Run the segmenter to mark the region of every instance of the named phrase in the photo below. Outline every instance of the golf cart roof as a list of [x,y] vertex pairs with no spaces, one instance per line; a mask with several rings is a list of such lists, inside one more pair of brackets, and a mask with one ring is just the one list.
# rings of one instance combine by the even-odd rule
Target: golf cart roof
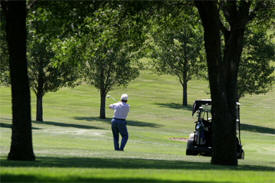
[[211,99],[202,99],[198,100],[195,100],[194,105],[193,103],[192,116],[193,116],[195,112],[199,109],[200,106],[204,105],[208,104],[206,105],[211,105]]

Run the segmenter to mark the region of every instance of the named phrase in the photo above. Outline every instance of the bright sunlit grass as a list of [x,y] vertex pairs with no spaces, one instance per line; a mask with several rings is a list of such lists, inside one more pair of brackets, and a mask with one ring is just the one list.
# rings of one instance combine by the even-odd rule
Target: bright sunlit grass
[[[131,110],[128,117],[128,129],[130,137],[124,153],[113,151],[112,134],[110,128],[110,122],[113,112],[106,107],[106,120],[99,119],[99,93],[93,86],[83,85],[73,88],[64,88],[54,93],[48,93],[44,98],[44,123],[33,121],[33,138],[34,150],[37,160],[33,162],[7,161],[6,158],[9,151],[11,132],[11,119],[10,88],[0,86],[0,155],[1,161],[0,182],[66,182],[129,183],[188,183],[209,183],[216,182],[229,183],[233,182],[244,183],[268,183],[275,182],[275,164],[274,155],[275,129],[274,118],[275,94],[274,90],[264,95],[250,96],[241,99],[242,142],[245,153],[245,160],[239,160],[239,167],[216,166],[210,165],[210,157],[190,156],[185,155],[186,141],[174,141],[170,138],[187,138],[194,129],[194,118],[192,118],[190,109],[195,99],[209,98],[209,90],[207,81],[194,80],[189,82],[188,95],[188,101],[189,107],[183,108],[181,104],[182,90],[176,78],[171,76],[159,76],[144,70],[139,78],[132,82],[128,88],[122,88],[111,91],[111,95],[118,99],[122,93],[128,93]],[[32,94],[32,118],[35,119],[35,96]],[[107,100],[107,106],[114,101]]]

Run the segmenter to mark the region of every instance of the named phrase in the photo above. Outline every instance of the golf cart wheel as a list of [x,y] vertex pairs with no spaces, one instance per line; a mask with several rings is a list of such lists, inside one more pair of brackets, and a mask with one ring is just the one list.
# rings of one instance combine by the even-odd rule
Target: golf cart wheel
[[186,155],[198,155],[198,151],[194,148],[193,140],[188,140],[187,142]]

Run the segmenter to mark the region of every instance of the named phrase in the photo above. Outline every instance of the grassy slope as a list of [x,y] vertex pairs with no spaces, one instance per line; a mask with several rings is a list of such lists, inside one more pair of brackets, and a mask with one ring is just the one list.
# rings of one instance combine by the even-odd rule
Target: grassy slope
[[[274,120],[275,90],[265,95],[249,96],[241,100],[241,118],[243,132],[242,141],[246,155],[245,160],[239,160],[240,167],[232,167],[214,166],[209,164],[210,157],[190,157],[185,156],[186,143],[179,141],[170,141],[171,137],[187,137],[193,130],[194,126],[190,108],[194,100],[200,98],[208,98],[208,82],[195,80],[189,83],[189,107],[185,108],[180,107],[182,91],[176,79],[170,76],[158,76],[145,71],[138,79],[131,83],[127,89],[118,89],[111,92],[112,97],[119,98],[120,94],[125,92],[129,94],[129,101],[131,108],[128,119],[128,130],[131,135],[125,152],[113,152],[112,135],[110,129],[110,120],[113,112],[107,109],[108,120],[98,120],[99,108],[99,92],[92,87],[83,85],[73,89],[64,88],[57,92],[47,94],[44,98],[44,123],[33,122],[33,137],[34,149],[38,162],[21,162],[5,161],[9,149],[10,139],[11,108],[10,103],[10,88],[0,87],[0,122],[1,178],[3,182],[13,181],[38,182],[142,182],[228,182],[275,182],[274,172],[275,168],[274,153],[275,127]],[[32,117],[35,118],[35,97],[32,95]],[[108,99],[107,104],[114,103]]]

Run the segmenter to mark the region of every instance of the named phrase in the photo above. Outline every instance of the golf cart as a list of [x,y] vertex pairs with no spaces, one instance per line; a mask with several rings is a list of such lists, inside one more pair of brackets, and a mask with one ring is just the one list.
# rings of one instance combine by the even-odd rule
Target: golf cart
[[[186,155],[196,155],[211,156],[212,154],[212,132],[211,111],[211,99],[204,99],[200,100],[196,100],[193,105],[192,113],[192,117],[196,112],[198,118],[196,122],[195,123],[195,129],[193,133],[191,133],[187,142]],[[237,126],[237,135],[236,139],[237,147],[237,158],[240,159],[244,159],[244,152],[242,148],[240,134],[240,104],[236,102],[237,112],[237,118],[236,122]]]

